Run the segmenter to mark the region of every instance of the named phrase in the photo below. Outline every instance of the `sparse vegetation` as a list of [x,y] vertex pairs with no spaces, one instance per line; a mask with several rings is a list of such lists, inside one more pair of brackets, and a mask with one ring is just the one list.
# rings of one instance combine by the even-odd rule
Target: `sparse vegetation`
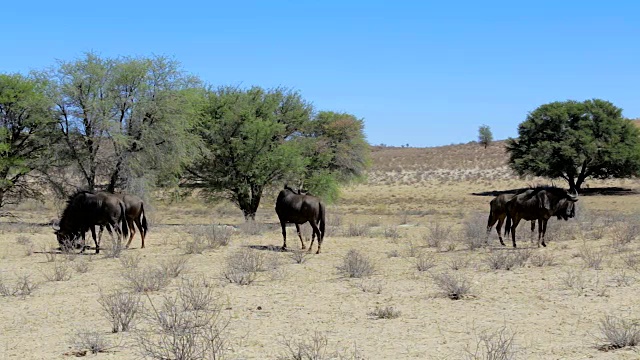
[[53,264],[53,268],[49,271],[42,272],[48,281],[69,281],[72,275],[68,263],[60,261],[54,261]]
[[436,266],[436,261],[434,256],[430,254],[424,253],[422,253],[416,257],[416,267],[418,271],[427,271],[431,269]]
[[105,352],[112,346],[106,337],[102,333],[98,331],[88,330],[82,330],[76,332],[74,336],[70,338],[70,342],[72,346],[76,351],[76,353],[83,357],[82,351],[87,351],[93,354]]
[[344,236],[351,237],[367,237],[370,235],[371,229],[369,224],[365,224],[349,223],[348,227],[346,228]]
[[0,296],[13,296],[24,297],[32,294],[33,291],[39,287],[38,283],[32,281],[29,275],[25,275],[17,278],[13,286],[8,284],[7,282],[0,277]]
[[368,276],[372,275],[375,271],[375,267],[371,260],[366,256],[361,253],[357,250],[351,248],[343,258],[342,263],[337,269],[345,276],[351,278],[359,278]]
[[603,261],[608,253],[603,249],[595,249],[585,244],[581,249],[579,253],[580,258],[584,261],[586,267],[596,270],[601,270]]
[[132,291],[140,293],[159,291],[168,285],[170,281],[169,274],[161,268],[151,266],[144,268],[138,268],[126,269],[123,274],[125,280],[128,288]]
[[506,327],[492,332],[486,331],[480,333],[477,337],[477,341],[473,347],[467,346],[465,360],[515,360],[517,353],[515,343],[515,334],[510,332]]
[[302,264],[306,262],[308,258],[309,254],[307,251],[301,250],[295,250],[290,253],[291,258],[293,259],[295,263],[300,264]]
[[467,297],[471,294],[471,283],[468,278],[461,274],[453,274],[446,272],[432,275],[433,280],[436,285],[442,292],[445,296],[453,300],[458,300]]
[[429,225],[428,231],[423,238],[426,246],[438,249],[442,246],[443,243],[449,241],[451,237],[452,232],[452,228],[439,222],[434,222]]
[[401,312],[393,307],[394,306],[377,306],[373,311],[369,312],[369,315],[378,319],[393,319],[398,318],[401,314]]
[[264,270],[264,256],[257,251],[247,248],[243,248],[236,251],[227,257],[226,264],[222,274],[225,279],[232,283],[235,283],[239,285],[248,285],[252,283],[256,280],[259,271]]
[[479,214],[475,214],[466,218],[463,222],[463,229],[461,234],[462,240],[466,245],[469,250],[475,250],[482,247],[486,246],[486,220],[484,215]]
[[503,269],[504,270],[510,270],[516,267],[520,267],[524,266],[524,265],[531,255],[531,251],[527,249],[523,250],[519,250],[503,251],[505,250],[492,251],[488,254],[487,258],[487,262],[490,269],[497,270]]
[[128,331],[132,323],[142,306],[140,296],[139,294],[128,292],[121,290],[116,290],[109,293],[101,293],[98,301],[104,310],[106,318],[112,322],[112,332],[115,333],[122,331]]
[[604,350],[609,350],[640,345],[640,324],[636,321],[631,321],[624,318],[608,315],[601,320],[599,325],[600,335],[600,340],[603,344],[599,347]]

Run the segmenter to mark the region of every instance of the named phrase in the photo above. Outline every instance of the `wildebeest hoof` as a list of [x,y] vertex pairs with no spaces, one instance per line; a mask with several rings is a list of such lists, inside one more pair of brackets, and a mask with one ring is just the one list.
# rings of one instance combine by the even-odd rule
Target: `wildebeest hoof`
[[287,251],[287,249],[284,245],[282,248],[281,246],[281,251],[283,252]]

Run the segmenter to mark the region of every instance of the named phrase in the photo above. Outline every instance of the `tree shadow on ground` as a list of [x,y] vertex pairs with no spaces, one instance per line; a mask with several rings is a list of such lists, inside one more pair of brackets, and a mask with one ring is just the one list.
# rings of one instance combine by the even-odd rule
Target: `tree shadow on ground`
[[[638,190],[634,189],[618,187],[592,187],[588,188],[584,188],[579,191],[579,196],[616,196],[635,195],[640,194]],[[474,192],[470,195],[479,196],[487,196],[494,197],[503,194],[515,194],[519,192],[527,190],[529,187],[524,188],[520,188],[503,190],[496,190],[480,192]]]

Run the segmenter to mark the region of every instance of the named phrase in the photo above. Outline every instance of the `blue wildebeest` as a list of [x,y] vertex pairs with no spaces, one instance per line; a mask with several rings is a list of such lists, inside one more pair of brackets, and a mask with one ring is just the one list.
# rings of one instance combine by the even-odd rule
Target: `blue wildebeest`
[[538,186],[515,196],[510,200],[506,204],[507,213],[505,235],[511,232],[513,247],[516,247],[516,228],[521,220],[538,220],[538,245],[546,246],[544,239],[548,219],[553,216],[566,220],[575,216],[575,202],[578,201],[578,193],[575,191],[571,193],[563,189],[553,186]]
[[[507,216],[506,206],[507,202],[513,198],[517,194],[500,194],[490,201],[490,213],[488,218],[487,227],[487,237],[493,226],[497,222],[496,230],[499,237],[500,244],[504,246],[505,244],[502,237],[501,230],[505,220]],[[533,232],[535,229],[535,221],[531,221],[531,231]],[[507,231],[505,228],[505,232]]]
[[286,223],[294,223],[301,242],[302,249],[306,248],[300,230],[300,225],[309,222],[313,230],[312,238],[309,247],[309,252],[311,252],[316,235],[318,239],[318,247],[317,254],[321,253],[321,247],[325,232],[325,210],[324,205],[319,198],[309,194],[303,193],[294,190],[286,184],[277,197],[275,209],[281,224],[283,239],[283,243],[282,250],[286,250]]
[[[148,231],[148,227],[146,215],[144,209],[144,201],[137,196],[130,194],[115,194],[107,192],[99,192],[98,194],[105,196],[115,196],[124,202],[125,208],[125,214],[130,232],[130,236],[126,246],[128,249],[136,232],[135,227],[136,225],[140,233],[142,243],[141,248],[145,248],[145,238]],[[98,238],[100,239],[103,231],[103,226],[101,226]],[[107,231],[111,233],[110,227],[106,224]]]
[[116,197],[97,194],[85,191],[79,191],[69,197],[67,201],[67,205],[63,212],[59,222],[53,225],[58,242],[63,250],[73,245],[75,241],[78,237],[82,237],[82,253],[85,250],[84,241],[86,231],[91,230],[92,235],[95,245],[96,254],[99,253],[99,242],[96,237],[95,226],[109,226],[115,229],[117,235],[120,239],[128,236],[128,226],[125,214],[125,206],[122,200]]

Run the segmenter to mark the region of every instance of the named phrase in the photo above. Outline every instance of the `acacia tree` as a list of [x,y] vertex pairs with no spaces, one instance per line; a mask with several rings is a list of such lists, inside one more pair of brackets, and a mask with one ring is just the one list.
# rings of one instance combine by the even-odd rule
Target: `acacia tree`
[[41,184],[33,179],[34,172],[44,169],[49,153],[49,149],[55,124],[49,111],[50,103],[44,94],[43,84],[33,79],[18,74],[12,75],[0,74],[0,208],[8,204],[16,203],[25,198],[36,198],[40,196],[42,188]]
[[296,137],[303,125],[310,117],[312,108],[298,93],[282,89],[265,90],[257,87],[245,90],[229,87],[222,87],[208,92],[202,113],[203,117],[197,131],[204,145],[200,150],[200,155],[193,165],[187,168],[187,179],[191,186],[203,188],[210,197],[224,196],[234,203],[243,211],[246,220],[254,219],[265,187],[277,181],[283,180],[291,173],[301,172],[304,166],[299,146],[291,139]]
[[515,139],[511,138],[507,140],[506,148],[510,156],[509,161],[510,167],[520,175],[531,175],[566,179],[571,189],[579,190],[586,179],[590,177],[601,179],[612,178],[623,178],[637,175],[640,170],[640,131],[628,120],[622,117],[622,110],[608,101],[594,99],[581,102],[574,101],[556,102],[542,105],[528,115],[526,120],[520,124],[518,129],[519,137]]
[[58,67],[39,75],[51,78],[53,85],[50,89],[50,96],[54,99],[58,126],[64,145],[63,158],[75,165],[89,191],[101,186],[110,191],[123,186],[133,179],[142,177],[157,180],[177,175],[189,155],[188,149],[195,138],[190,132],[193,115],[192,94],[199,81],[181,71],[178,63],[165,57],[137,58],[124,57],[112,59],[100,57],[88,52],[83,58],[69,62],[61,62]]
[[478,134],[478,142],[483,145],[485,149],[490,145],[493,140],[493,135],[491,131],[489,126],[485,125],[483,125],[479,127]]
[[370,149],[364,135],[364,122],[351,114],[322,111],[315,115],[311,121],[306,125],[300,140],[303,145],[303,155],[305,159],[305,171],[299,175],[299,181],[310,191],[315,194],[320,194],[330,202],[338,198],[339,183],[362,179],[365,171],[369,164],[369,155]]
[[321,112],[314,116],[311,105],[301,98],[299,93],[280,88],[267,90],[256,87],[246,90],[224,87],[209,92],[202,112],[203,118],[197,131],[203,143],[198,160],[186,170],[188,185],[202,188],[213,198],[223,196],[235,203],[242,210],[247,221],[254,218],[265,188],[276,185],[280,187],[283,181],[302,181],[313,193],[330,199],[335,196],[337,183],[361,176],[367,163],[368,145],[364,139],[362,121],[348,114]]

